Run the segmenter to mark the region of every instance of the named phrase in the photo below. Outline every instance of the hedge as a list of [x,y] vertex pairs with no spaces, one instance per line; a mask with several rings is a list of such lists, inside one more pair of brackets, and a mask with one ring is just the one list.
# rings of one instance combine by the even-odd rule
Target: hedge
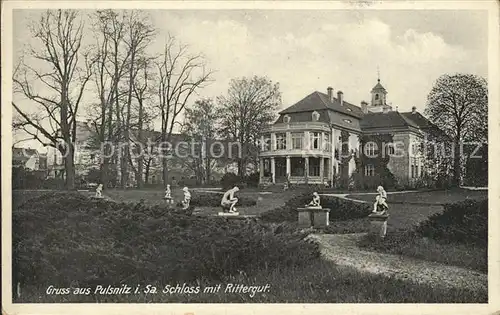
[[221,280],[240,272],[249,272],[255,269],[307,265],[320,258],[319,247],[305,240],[307,233],[298,232],[285,224],[262,224],[257,222],[192,216],[155,206],[149,207],[143,204],[129,204],[90,199],[78,193],[56,192],[31,199],[17,206],[13,211],[13,284],[45,286],[76,286],[115,285],[119,282],[126,283],[156,283],[191,282],[198,279]]
[[[218,193],[201,193],[197,192],[194,194],[190,203],[191,206],[202,207],[220,207],[223,195]],[[256,200],[242,196],[238,196],[236,193],[238,200],[237,206],[241,206],[246,207],[254,206],[258,203]]]
[[488,238],[488,199],[483,200],[467,200],[457,203],[445,204],[443,212],[432,215],[425,221],[419,224],[416,228],[417,234],[438,240],[449,242],[453,242],[467,244],[473,244],[486,247]]
[[[331,196],[321,196],[321,204],[323,208],[329,208],[330,210],[329,217],[331,222],[363,218],[369,215],[371,211],[370,207],[367,204],[355,202]],[[312,192],[308,192],[296,196],[288,200],[285,205],[276,209],[266,212],[261,215],[261,220],[268,222],[287,222],[285,221],[293,222],[297,220],[297,208],[303,207],[312,200]]]

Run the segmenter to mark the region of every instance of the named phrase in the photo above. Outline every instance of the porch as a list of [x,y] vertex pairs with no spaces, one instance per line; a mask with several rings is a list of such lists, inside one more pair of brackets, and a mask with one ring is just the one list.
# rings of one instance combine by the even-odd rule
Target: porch
[[287,176],[291,184],[322,184],[328,181],[332,180],[333,168],[330,158],[322,157],[278,157],[260,158],[260,183],[263,184],[267,183],[272,184],[284,184],[287,180]]

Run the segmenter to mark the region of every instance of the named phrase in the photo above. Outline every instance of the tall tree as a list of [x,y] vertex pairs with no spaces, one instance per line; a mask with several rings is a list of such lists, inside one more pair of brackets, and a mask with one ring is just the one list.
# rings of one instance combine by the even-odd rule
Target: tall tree
[[82,42],[84,25],[77,11],[67,10],[48,10],[42,16],[40,21],[32,26],[31,31],[33,38],[37,39],[39,46],[31,49],[28,64],[23,60],[15,70],[13,75],[14,93],[21,96],[30,101],[30,107],[11,102],[20,120],[16,127],[20,127],[34,138],[43,144],[57,149],[63,156],[66,179],[66,189],[73,189],[75,184],[74,145],[76,138],[76,121],[84,90],[92,74],[91,70],[93,61],[82,47]]
[[156,105],[159,111],[161,120],[161,135],[160,139],[164,185],[168,184],[168,165],[166,157],[168,148],[166,144],[169,142],[175,125],[179,123],[179,116],[183,111],[187,103],[193,95],[211,81],[212,71],[205,69],[205,61],[202,55],[193,55],[188,52],[188,47],[177,43],[174,37],[169,37],[164,47],[163,53],[156,62],[156,67],[157,75],[155,87],[158,98]]
[[275,112],[281,104],[281,93],[279,87],[279,83],[274,83],[266,77],[259,77],[255,76],[251,78],[243,78],[233,79],[230,84],[227,96],[221,96],[216,99],[219,105],[219,114],[221,118],[221,127],[220,131],[223,137],[230,141],[237,141],[243,150],[236,159],[238,163],[238,175],[244,176],[249,161],[256,158],[257,152],[256,147],[259,137],[260,131],[267,125],[272,122],[275,117]]
[[199,150],[192,152],[192,156],[183,161],[194,171],[198,181],[208,183],[210,182],[211,172],[214,166],[214,161],[211,156],[210,149],[210,144],[216,139],[217,127],[219,118],[217,109],[212,99],[201,99],[196,101],[192,107],[186,108],[185,115],[185,120],[183,128],[183,133],[186,137],[188,139],[199,145]]
[[[126,115],[124,125],[124,139],[127,144],[123,153],[122,160],[126,160],[133,168],[133,163],[130,154],[130,148],[129,144],[131,139],[130,133],[131,129],[131,122],[132,114],[131,109],[134,92],[134,85],[138,71],[138,60],[144,59],[145,50],[151,41],[155,33],[153,26],[148,21],[148,17],[140,11],[132,11],[127,18],[127,35],[125,41],[128,52],[126,53],[130,56],[128,74],[127,100],[126,103]],[[122,163],[121,182],[123,188],[128,187],[129,172],[127,163]],[[136,169],[135,173],[139,176],[138,183],[142,184],[142,169],[140,174]],[[139,122],[142,124],[141,116],[142,112],[139,115]],[[140,107],[144,104],[140,102]],[[142,161],[140,164],[142,168]]]
[[438,78],[430,92],[427,98],[425,113],[433,123],[440,127],[453,141],[454,146],[453,155],[454,172],[453,177],[455,185],[460,185],[463,171],[464,156],[461,149],[466,141],[478,141],[483,142],[487,141],[488,109],[488,91],[486,79],[470,74],[461,74],[449,75],[445,74]]

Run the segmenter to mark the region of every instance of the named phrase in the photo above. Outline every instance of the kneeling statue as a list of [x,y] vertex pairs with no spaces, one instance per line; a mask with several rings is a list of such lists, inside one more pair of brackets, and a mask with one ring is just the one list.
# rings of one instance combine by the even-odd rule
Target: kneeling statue
[[234,194],[239,191],[239,188],[236,186],[231,189],[225,192],[221,201],[221,205],[224,211],[230,211],[228,212],[233,213],[237,212],[235,206],[239,199],[235,197]]
[[313,198],[311,202],[306,205],[307,208],[322,208],[320,202],[320,197],[318,193],[316,192],[313,193]]

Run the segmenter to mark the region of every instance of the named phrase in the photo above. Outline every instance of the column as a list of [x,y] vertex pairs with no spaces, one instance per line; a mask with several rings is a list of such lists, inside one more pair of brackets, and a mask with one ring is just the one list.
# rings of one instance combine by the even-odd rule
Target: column
[[325,151],[326,143],[324,143],[325,137],[325,133],[323,132],[321,132],[320,145],[319,147],[322,152],[324,152]]
[[264,137],[262,134],[261,138],[261,142],[260,147],[261,151],[264,151]]
[[310,149],[310,140],[309,138],[310,136],[308,131],[305,131],[304,133],[303,150],[307,150],[306,151]]
[[288,150],[292,149],[292,143],[291,136],[291,132],[286,132],[286,149]]
[[271,157],[271,167],[272,179],[272,183],[275,184],[275,158],[273,157]]
[[263,158],[260,158],[259,161],[259,176],[260,174],[259,179],[260,177],[259,182],[259,183],[263,183],[264,173],[264,162]]
[[307,157],[303,158],[305,159],[304,164],[304,173],[305,183],[308,184],[309,170],[309,158]]
[[287,156],[286,159],[286,174],[287,176],[291,176],[291,160],[290,156]]
[[322,185],[324,182],[324,159],[325,161],[324,157],[320,157],[320,178]]
[[276,150],[276,135],[275,133],[271,133],[271,141],[270,150],[272,151]]

